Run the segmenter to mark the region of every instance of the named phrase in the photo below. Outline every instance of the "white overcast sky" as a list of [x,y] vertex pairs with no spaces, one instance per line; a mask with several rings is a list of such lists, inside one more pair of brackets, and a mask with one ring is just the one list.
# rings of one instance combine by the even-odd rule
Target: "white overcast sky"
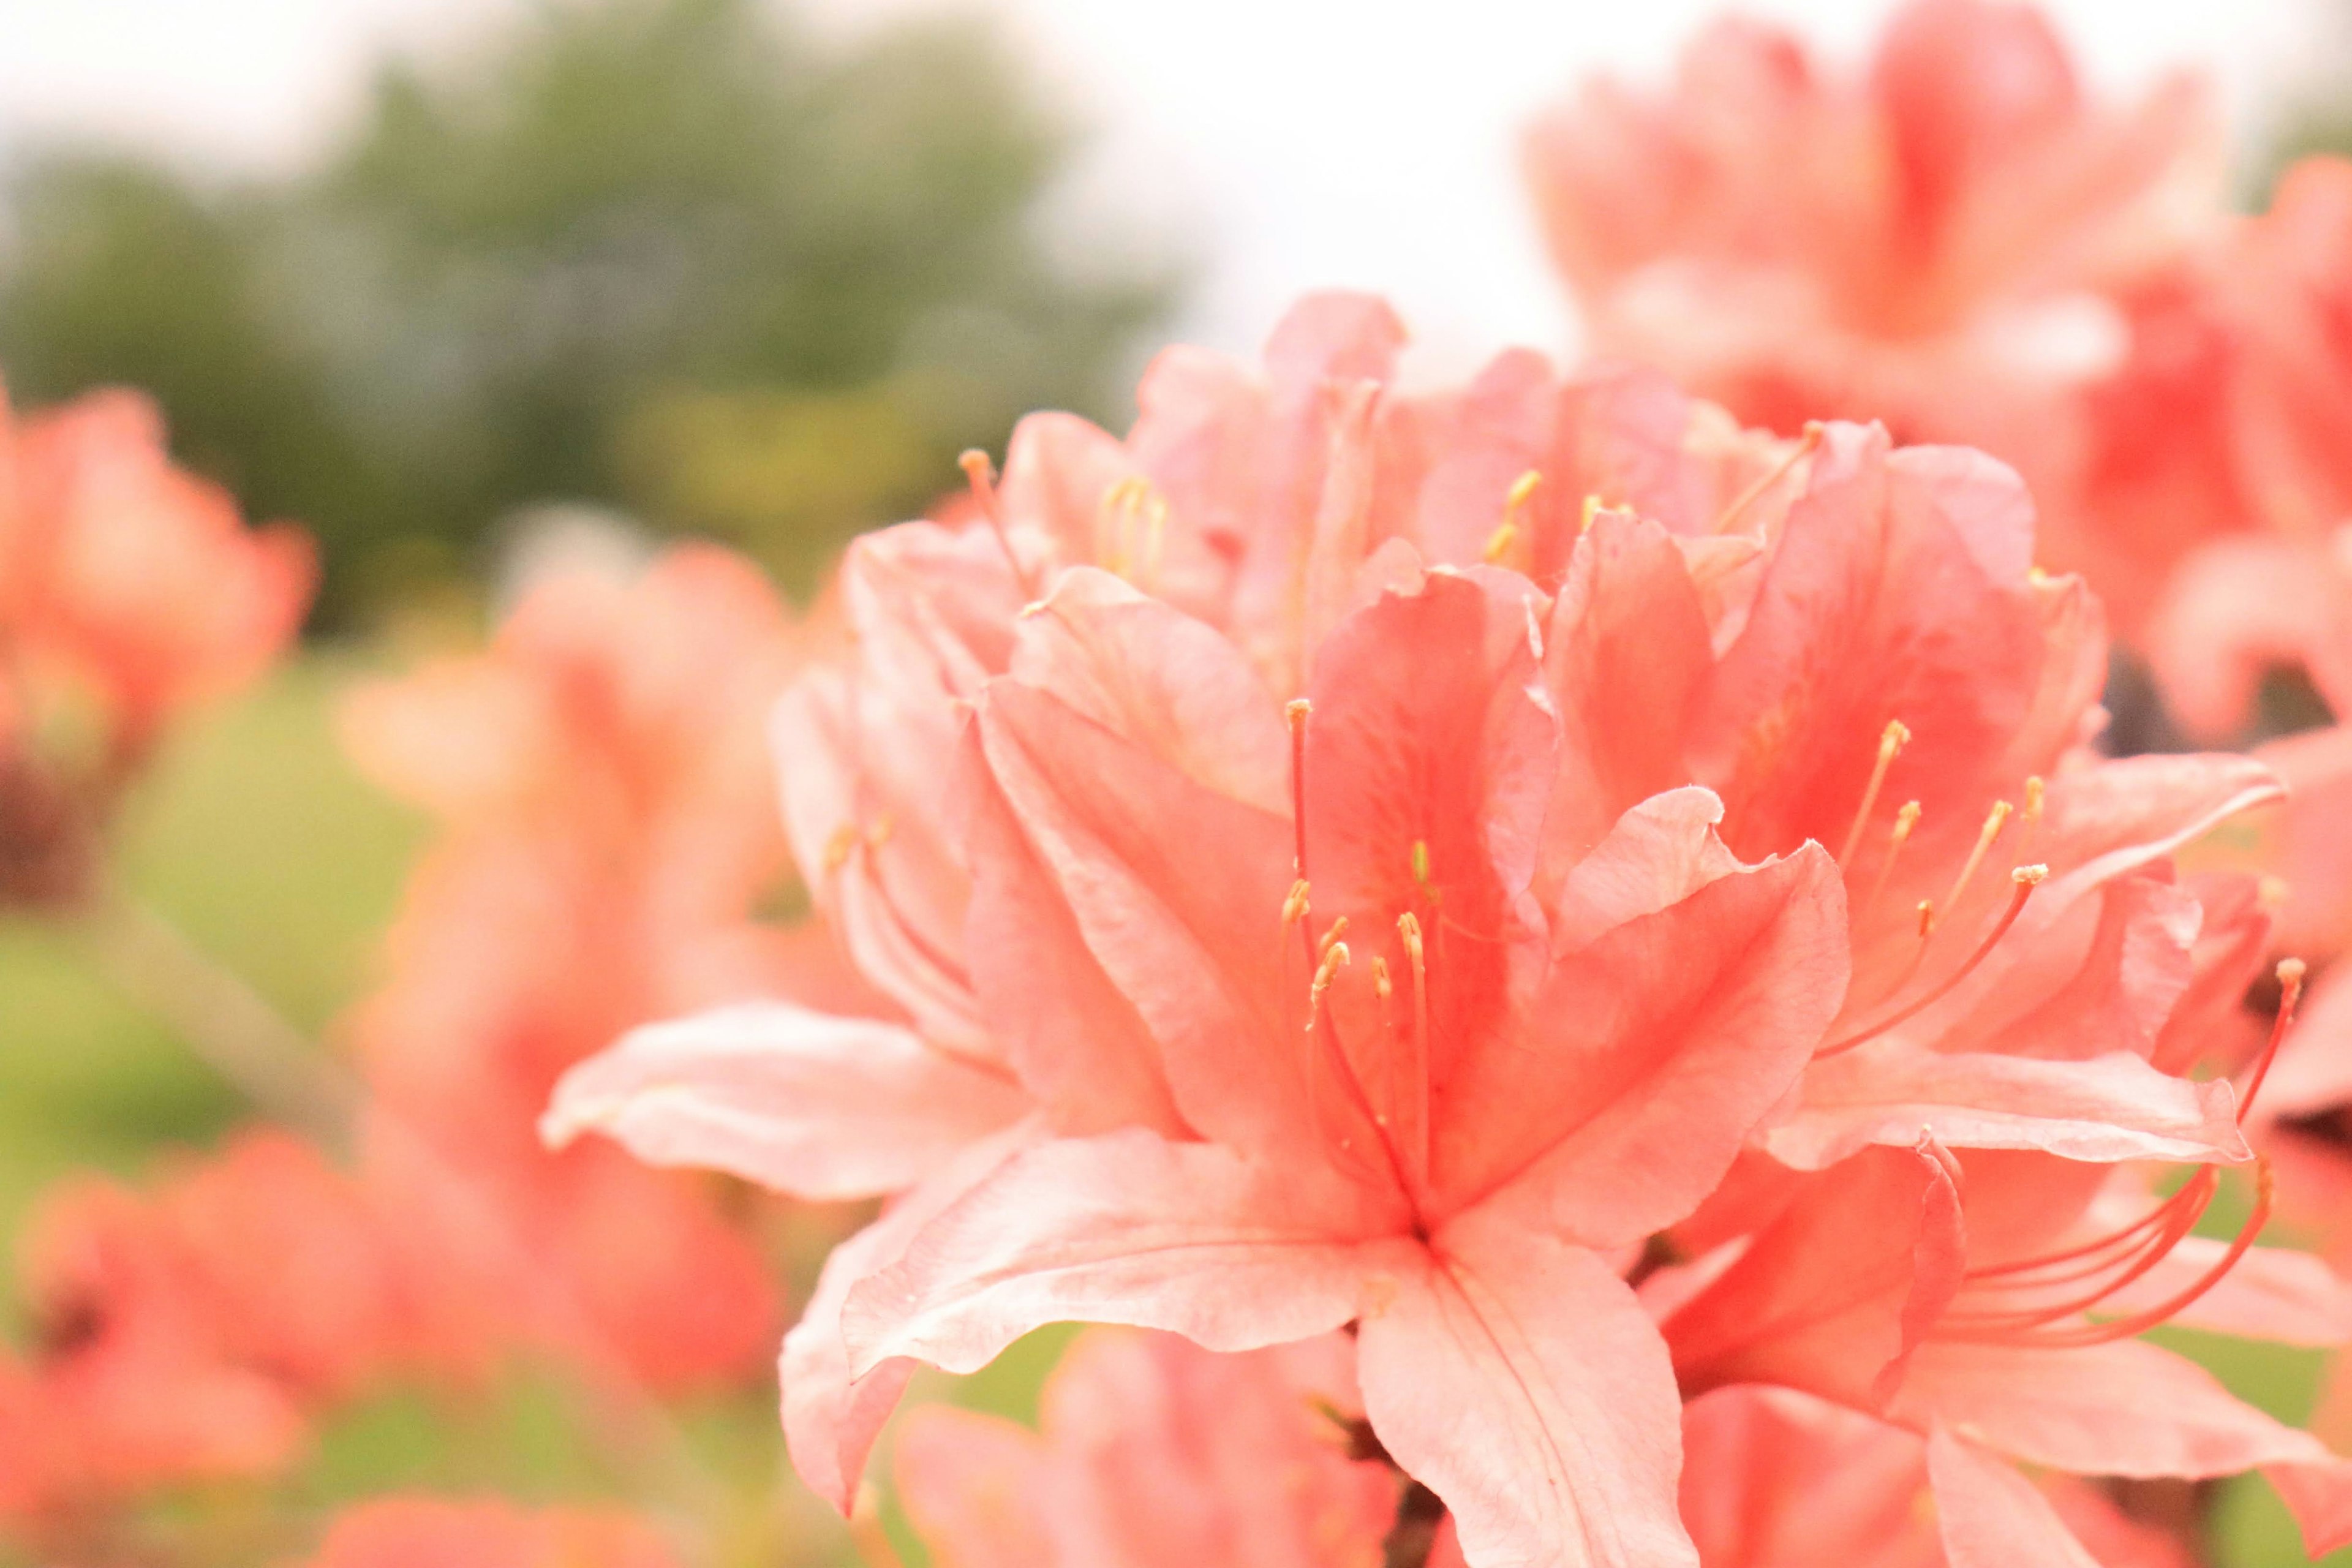
[[[1076,205],[1181,237],[1206,264],[1185,335],[1238,351],[1254,345],[1284,300],[1302,289],[1332,283],[1378,288],[1399,301],[1433,359],[1464,360],[1506,340],[1559,343],[1570,326],[1541,266],[1513,172],[1512,132],[1531,108],[1595,68],[1655,77],[1717,0],[960,0],[1005,16],[1076,111],[1102,133]],[[93,132],[235,167],[285,166],[353,109],[370,61],[384,48],[447,49],[529,0],[0,0],[0,149],[56,132]],[[2242,125],[2315,57],[2332,0],[2053,0],[2093,79],[2125,89],[2174,62],[2200,63],[2219,77]],[[1858,55],[1889,0],[1748,0],[1741,10],[1792,20],[1836,55]],[[829,25],[845,27],[958,0],[803,0]]]

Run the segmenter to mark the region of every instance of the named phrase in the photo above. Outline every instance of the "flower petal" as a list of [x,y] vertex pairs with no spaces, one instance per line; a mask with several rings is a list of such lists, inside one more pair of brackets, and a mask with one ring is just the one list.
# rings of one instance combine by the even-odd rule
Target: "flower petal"
[[1011,1161],[924,1227],[897,1263],[855,1289],[844,1319],[856,1369],[898,1356],[912,1356],[957,1373],[977,1371],[1019,1336],[1046,1323],[1073,1321],[1122,1323],[1177,1331],[1213,1350],[1244,1351],[1333,1330],[1356,1314],[1366,1266],[1364,1239],[1391,1233],[1399,1217],[1372,1207],[1365,1193],[1310,1168],[1278,1170],[1247,1162],[1219,1145],[1170,1142],[1143,1130],[1133,1131],[1049,1143]]
[[1662,1325],[1686,1395],[1736,1383],[1772,1384],[1803,1390],[1863,1409],[1875,1408],[1892,1392],[1915,1348],[1958,1288],[1966,1259],[1958,1194],[1942,1161],[1928,1150],[1880,1150],[1857,1155],[1812,1179],[1791,1205],[1756,1237],[1732,1267]]
[[874,1019],[834,1016],[780,1002],[739,1005],[634,1030],[616,1045],[573,1068],[560,1080],[540,1126],[544,1139],[557,1147],[589,1131],[603,1131],[646,1163],[722,1170],[781,1191],[817,1201],[878,1195],[910,1186],[970,1142],[1018,1119],[1029,1109],[1028,1097],[1003,1073],[949,1058],[906,1028]]
[[1360,1326],[1360,1371],[1369,1419],[1391,1455],[1447,1503],[1469,1568],[1653,1568],[1698,1562],[1676,1512],[1680,1407],[1664,1347],[1631,1290],[1596,1255],[1547,1236],[1492,1223],[1474,1212],[1439,1233],[1433,1251],[1407,1258]]
[[1787,1092],[1843,998],[1846,956],[1843,891],[1835,866],[1817,846],[1717,880],[1668,909],[1625,923],[1557,963],[1519,1037],[1471,1059],[1441,1089],[1436,1163],[1439,1187],[1453,1199],[1507,1204],[1528,1225],[1601,1247],[1634,1242],[1687,1215],[1718,1182],[1756,1122]]
[[2100,1568],[2097,1561],[2076,1541],[2046,1498],[2013,1468],[1938,1426],[1927,1437],[1927,1468],[1945,1548],[1951,1568]]
[[2082,1162],[2150,1159],[2235,1162],[2250,1157],[2236,1121],[2234,1095],[2225,1081],[2196,1083],[2160,1073],[2137,1057],[2119,1052],[2084,1061],[2055,1062],[1989,1054],[1941,1055],[1886,1040],[1817,1063],[1807,1072],[1802,1103],[1762,1134],[1762,1144],[1776,1159],[1802,1169],[1823,1169],[1870,1143],[1908,1146],[1926,1134],[1952,1148],[2038,1149]]

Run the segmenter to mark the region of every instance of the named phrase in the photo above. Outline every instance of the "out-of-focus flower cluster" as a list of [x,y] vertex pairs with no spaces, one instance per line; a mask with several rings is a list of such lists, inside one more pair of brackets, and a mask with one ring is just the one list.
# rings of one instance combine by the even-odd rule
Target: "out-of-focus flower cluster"
[[[628,1405],[756,1378],[770,1362],[781,1304],[744,1205],[710,1184],[646,1169],[609,1146],[550,1154],[533,1126],[559,1073],[632,1026],[679,1009],[773,991],[811,964],[760,915],[787,880],[761,722],[788,670],[794,636],[768,585],[737,557],[692,547],[673,552],[633,581],[557,574],[518,606],[489,651],[356,692],[346,713],[351,749],[367,772],[437,818],[442,836],[414,874],[377,989],[337,1027],[351,1073],[318,1064],[341,1101],[337,1155],[288,1131],[259,1129],[142,1191],[95,1179],[54,1193],[34,1216],[19,1283],[37,1339],[28,1357],[0,1365],[0,1514],[35,1540],[75,1541],[148,1489],[282,1472],[302,1457],[316,1422],[341,1403],[397,1383],[479,1389],[518,1353],[556,1357],[588,1382],[599,1404]],[[321,1549],[329,1563],[409,1561],[410,1542],[484,1540],[482,1562],[666,1562],[626,1532],[591,1551],[602,1529],[431,1510],[355,1518]],[[112,571],[138,577],[144,548],[173,549],[176,528],[218,527],[221,550],[279,551],[271,536],[247,536],[215,494],[167,467],[145,426],[151,475],[103,524],[121,533]],[[274,646],[206,655],[226,673],[258,668]],[[198,675],[169,669],[126,690],[179,692]]]
[[[1401,381],[1405,329],[1377,299],[1308,296],[1251,363],[1176,347],[1150,365],[1127,435],[1039,413],[934,516],[863,536],[803,626],[732,557],[684,548],[629,581],[551,579],[513,611],[488,653],[358,695],[347,728],[363,767],[442,824],[392,936],[383,986],[349,1015],[345,1149],[263,1131],[142,1191],[95,1184],[57,1194],[31,1235],[23,1285],[40,1339],[0,1376],[0,1510],[37,1540],[68,1541],[146,1487],[287,1466],[321,1410],[390,1379],[480,1384],[518,1351],[561,1358],[606,1397],[644,1405],[757,1368],[780,1315],[745,1188],[879,1208],[832,1253],[782,1347],[782,1422],[797,1472],[886,1557],[868,1463],[919,1368],[971,1373],[1046,1324],[1090,1323],[1048,1381],[1036,1426],[925,1405],[895,1429],[896,1519],[946,1568],[1927,1565],[2148,1568],[2200,1562],[2200,1483],[2261,1471],[2318,1554],[2352,1542],[2352,1394],[2299,1430],[2240,1399],[2155,1329],[2330,1350],[2352,1342],[2352,847],[2347,731],[2270,737],[2257,699],[2284,668],[2352,720],[2351,169],[2306,164],[2258,219],[2222,214],[2200,89],[2184,79],[2123,107],[2095,101],[2037,15],[1984,0],[1911,0],[1852,79],[1751,25],[1709,31],[1664,93],[1596,83],[1532,131],[1528,163],[1555,253],[1602,353],[1572,369],[1514,349],[1456,385]],[[316,1561],[660,1564],[677,1545],[629,1517],[396,1497],[338,1521]],[[145,506],[17,480],[24,517],[102,516],[104,603],[200,491],[146,434]],[[213,645],[191,633],[98,680],[111,736],[65,795],[103,802]],[[2181,729],[2229,751],[2118,754],[2102,701],[2116,649],[2147,667]],[[43,646],[60,586],[26,590],[10,647]]]

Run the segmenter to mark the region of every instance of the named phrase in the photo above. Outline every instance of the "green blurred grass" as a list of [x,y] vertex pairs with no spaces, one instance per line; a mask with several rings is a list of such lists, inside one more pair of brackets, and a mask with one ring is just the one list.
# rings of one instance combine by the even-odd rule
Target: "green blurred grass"
[[[424,837],[422,819],[371,789],[345,762],[332,737],[334,695],[371,665],[360,653],[329,650],[289,662],[257,690],[189,724],[130,804],[123,825],[121,868],[131,888],[304,1027],[317,1030],[363,987],[408,861]],[[66,931],[19,916],[0,921],[0,1237],[11,1250],[32,1197],[62,1174],[94,1169],[135,1175],[169,1146],[209,1143],[245,1113],[235,1096],[159,1024],[117,995]]]

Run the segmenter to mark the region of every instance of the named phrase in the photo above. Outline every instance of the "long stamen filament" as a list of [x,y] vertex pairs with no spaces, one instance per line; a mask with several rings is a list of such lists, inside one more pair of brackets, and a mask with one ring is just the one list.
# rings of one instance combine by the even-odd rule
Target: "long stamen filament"
[[1781,479],[1792,471],[1798,463],[1818,449],[1825,435],[1825,426],[1816,420],[1806,425],[1801,440],[1783,461],[1754,482],[1736,499],[1717,519],[1715,531],[1719,533],[1727,531],[1732,521]]
[[1897,860],[1922,814],[1922,805],[1918,800],[1905,802],[1897,812],[1886,851],[1856,920],[1857,924],[1864,923],[1874,910],[1890,880]]
[[2274,1196],[2273,1173],[2266,1160],[2257,1160],[2255,1198],[2249,1217],[2221,1258],[2190,1283],[2163,1301],[2119,1318],[2048,1332],[2037,1332],[2063,1319],[2090,1310],[2146,1273],[2172,1250],[2195,1222],[2195,1215],[2167,1228],[2165,1244],[2149,1258],[2089,1298],[2035,1312],[1977,1314],[1958,1319],[1951,1337],[2055,1348],[2083,1348],[2130,1338],[2173,1319],[2217,1286],[2252,1247],[2270,1216]]
[[1398,916],[1397,928],[1410,964],[1412,991],[1412,1023],[1404,1076],[1409,1096],[1410,1122],[1406,1130],[1406,1157],[1416,1184],[1425,1184],[1429,1167],[1429,1012],[1425,952],[1420,922],[1410,910]]
[[1890,720],[1882,731],[1869,780],[1837,858],[1841,867],[1850,865],[1892,764],[1910,738],[1910,731],[1900,720]]
[[1017,554],[1011,541],[995,483],[993,464],[985,450],[971,447],[961,454],[957,462],[966,476],[972,498],[989,526],[1016,581],[1021,584],[1024,598],[1034,600],[1038,595],[1035,583]]
[[1948,912],[1958,910],[1959,900],[2014,810],[2011,803],[2003,800],[1995,802],[1989,813],[1977,839],[1942,904],[1942,908]]
[[[1858,1047],[1912,1018],[1951,993],[1989,956],[2016,921],[2033,889],[2047,877],[2046,866],[2020,867],[2012,872],[2013,894],[2001,917],[1970,956],[1940,983],[1891,1016],[1818,1051],[1815,1060],[1835,1057]],[[1922,902],[1923,936],[1932,919],[1932,906]]]
[[2276,1058],[2280,1047],[2297,1013],[2307,966],[2300,958],[2289,958],[2280,961],[2275,972],[2282,987],[2281,1003],[2271,1031],[2238,1100],[2238,1121],[2242,1124]]

